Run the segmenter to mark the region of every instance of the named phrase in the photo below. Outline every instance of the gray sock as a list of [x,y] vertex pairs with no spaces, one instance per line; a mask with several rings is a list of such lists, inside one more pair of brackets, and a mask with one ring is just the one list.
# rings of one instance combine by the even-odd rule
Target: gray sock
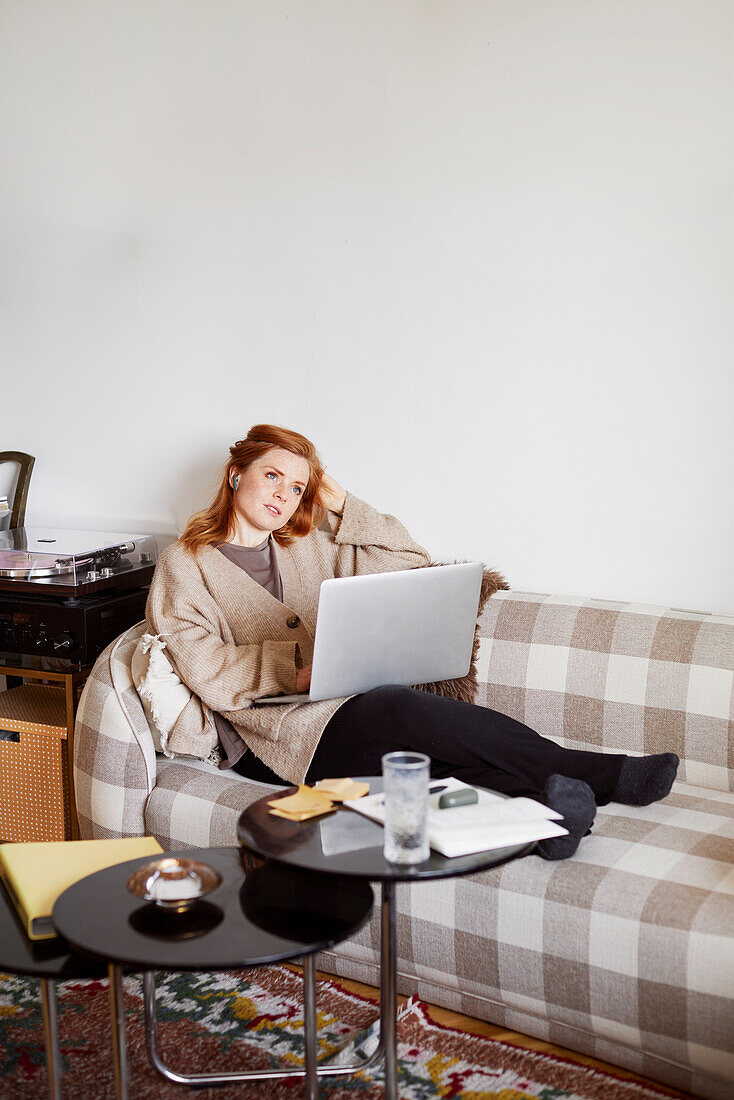
[[626,757],[623,763],[613,797],[614,801],[625,804],[643,806],[648,805],[667,796],[670,791],[678,769],[679,757],[674,753],[663,753],[641,757]]
[[574,854],[581,840],[590,829],[595,817],[597,807],[592,789],[584,781],[555,774],[548,779],[544,790],[542,802],[563,815],[562,825],[568,830],[568,835],[540,840],[534,852],[546,860],[566,859]]

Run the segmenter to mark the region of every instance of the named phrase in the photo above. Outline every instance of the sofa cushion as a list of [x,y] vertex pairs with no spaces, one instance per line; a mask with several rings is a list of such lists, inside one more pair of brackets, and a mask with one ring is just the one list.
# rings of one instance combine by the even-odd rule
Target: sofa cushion
[[146,831],[157,838],[166,850],[194,847],[213,847],[237,844],[236,827],[239,816],[247,806],[271,791],[284,789],[256,782],[229,770],[222,771],[205,762],[158,756],[158,781],[146,804],[145,815]]
[[734,791],[734,617],[587,598],[498,591],[487,603],[480,620],[479,687],[475,701],[508,715],[567,747],[638,754],[674,751],[682,758],[678,778],[693,785]]

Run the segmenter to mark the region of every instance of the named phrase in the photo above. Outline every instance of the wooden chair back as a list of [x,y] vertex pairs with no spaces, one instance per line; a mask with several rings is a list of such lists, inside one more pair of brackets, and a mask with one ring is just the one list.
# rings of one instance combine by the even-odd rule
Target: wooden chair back
[[35,457],[20,451],[1,451],[0,456],[0,463],[13,461],[19,465],[19,471],[11,508],[10,528],[23,527],[30,479],[35,461]]

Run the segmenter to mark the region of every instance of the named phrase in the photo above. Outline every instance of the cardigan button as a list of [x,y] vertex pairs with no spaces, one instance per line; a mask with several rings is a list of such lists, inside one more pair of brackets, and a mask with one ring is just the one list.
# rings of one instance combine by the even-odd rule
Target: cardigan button
[[296,615],[295,615],[288,618],[286,624],[290,629],[294,629],[298,627],[300,623],[300,618]]

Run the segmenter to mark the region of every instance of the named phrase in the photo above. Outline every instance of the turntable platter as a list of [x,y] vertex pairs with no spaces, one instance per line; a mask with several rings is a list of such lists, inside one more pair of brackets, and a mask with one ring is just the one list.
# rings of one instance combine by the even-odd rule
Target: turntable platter
[[0,552],[0,577],[20,578],[29,579],[33,577],[43,577],[67,575],[74,572],[75,564],[79,567],[92,562],[92,558],[81,559],[59,558],[52,562],[40,561],[29,553],[20,551]]

